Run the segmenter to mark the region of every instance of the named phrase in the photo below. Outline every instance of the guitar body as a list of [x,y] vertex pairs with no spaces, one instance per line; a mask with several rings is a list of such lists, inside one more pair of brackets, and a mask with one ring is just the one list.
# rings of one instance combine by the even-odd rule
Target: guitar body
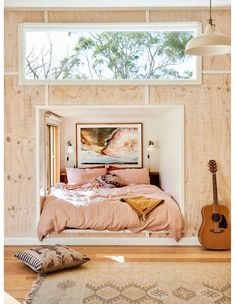
[[208,205],[203,207],[201,211],[203,220],[199,232],[198,236],[199,240],[203,247],[207,249],[214,250],[227,250],[231,248],[231,230],[229,222],[229,212],[227,207],[223,205],[218,205],[216,210],[214,205]]

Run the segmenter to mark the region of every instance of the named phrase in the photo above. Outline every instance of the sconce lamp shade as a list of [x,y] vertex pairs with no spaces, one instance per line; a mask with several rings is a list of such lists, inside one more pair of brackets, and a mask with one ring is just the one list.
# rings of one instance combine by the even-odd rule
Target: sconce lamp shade
[[70,154],[74,153],[74,149],[70,141],[68,141],[67,144],[68,148],[67,146],[67,153]]
[[147,149],[148,152],[151,152],[155,150],[155,146],[153,141],[149,141],[149,143]]
[[205,30],[204,34],[196,37],[188,41],[188,42],[185,49],[185,53],[191,55],[205,56],[209,56],[220,55],[230,53],[231,49],[231,41],[230,37],[221,33],[215,31],[215,24],[212,23],[212,19],[209,19],[208,23]]
[[70,154],[74,153],[74,149],[73,146],[68,146],[67,150],[68,154]]

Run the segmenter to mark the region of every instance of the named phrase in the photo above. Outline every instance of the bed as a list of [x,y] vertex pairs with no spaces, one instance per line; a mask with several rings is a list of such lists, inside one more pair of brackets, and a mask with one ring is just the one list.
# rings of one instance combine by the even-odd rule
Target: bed
[[[43,202],[42,205],[41,214],[37,229],[38,237],[41,241],[47,235],[53,232],[58,233],[67,228],[80,229],[90,229],[98,231],[102,231],[106,230],[113,231],[117,231],[128,230],[134,233],[138,233],[144,231],[167,231],[169,236],[179,241],[181,237],[183,229],[183,218],[178,205],[167,192],[162,191],[159,187],[152,185],[147,181],[137,177],[132,171],[132,176],[137,178],[136,183],[126,183],[126,185],[110,187],[106,184],[102,184],[98,178],[90,180],[83,177],[85,183],[72,183],[67,185],[62,183],[57,184]],[[141,217],[131,205],[127,203],[127,199],[136,197],[159,201],[159,202],[149,213]],[[129,169],[133,171],[139,169]],[[119,173],[111,174],[114,176]]]

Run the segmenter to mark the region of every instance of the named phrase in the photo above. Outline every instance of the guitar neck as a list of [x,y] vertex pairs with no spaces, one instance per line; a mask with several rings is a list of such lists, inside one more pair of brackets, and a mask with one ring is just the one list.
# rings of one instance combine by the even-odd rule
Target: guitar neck
[[216,205],[218,205],[218,199],[217,186],[216,173],[212,173],[212,177],[213,189],[213,203]]

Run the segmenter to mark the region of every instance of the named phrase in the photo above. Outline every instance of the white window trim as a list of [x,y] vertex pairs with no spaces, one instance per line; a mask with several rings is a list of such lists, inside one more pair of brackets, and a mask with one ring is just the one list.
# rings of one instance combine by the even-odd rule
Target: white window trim
[[24,63],[25,53],[25,36],[24,34],[26,30],[37,31],[44,29],[62,30],[73,29],[73,30],[77,29],[90,31],[99,30],[104,30],[109,29],[109,31],[116,31],[120,30],[127,31],[133,30],[140,31],[153,31],[157,29],[168,29],[173,31],[190,29],[194,31],[194,36],[198,35],[202,33],[202,24],[198,22],[149,22],[147,23],[123,23],[119,24],[109,23],[84,23],[80,24],[76,23],[22,23],[18,25],[18,42],[19,40],[18,58],[19,84],[22,85],[200,85],[202,82],[202,61],[200,56],[197,56],[195,62],[195,68],[196,78],[188,80],[185,79],[181,80],[151,80],[147,79],[139,80],[66,80],[49,80],[25,79],[25,67]]

